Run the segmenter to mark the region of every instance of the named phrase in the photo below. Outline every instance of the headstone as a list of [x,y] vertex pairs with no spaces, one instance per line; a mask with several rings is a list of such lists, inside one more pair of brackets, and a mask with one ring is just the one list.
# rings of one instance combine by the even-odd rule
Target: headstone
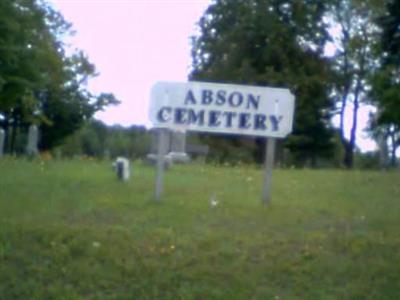
[[208,156],[209,151],[209,147],[208,145],[198,144],[187,144],[186,147],[186,153],[191,156],[190,157],[194,159],[198,162],[201,163],[205,163],[206,159],[207,154]]
[[118,179],[122,181],[126,181],[130,179],[130,164],[128,159],[123,157],[118,157],[114,163],[113,162],[113,167],[116,173]]
[[191,160],[186,152],[186,133],[183,131],[174,131],[171,133],[170,140],[170,148],[169,155],[174,163],[187,163]]
[[173,131],[171,135],[170,144],[170,152],[185,152],[186,142],[186,134],[185,132],[177,131]]
[[4,148],[5,136],[5,132],[4,130],[0,128],[0,157],[2,157],[4,152]]
[[39,151],[38,151],[39,131],[37,126],[36,125],[32,125],[29,127],[28,136],[28,141],[26,149],[26,153],[29,157],[33,157],[37,155]]
[[174,163],[187,164],[190,160],[189,156],[186,152],[186,133],[183,131],[174,131],[171,133],[171,137],[170,150],[169,155]]

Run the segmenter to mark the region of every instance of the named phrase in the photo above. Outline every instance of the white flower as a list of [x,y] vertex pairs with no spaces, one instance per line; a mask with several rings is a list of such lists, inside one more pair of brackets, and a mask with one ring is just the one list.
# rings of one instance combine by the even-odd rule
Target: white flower
[[92,243],[92,246],[95,248],[99,248],[101,244],[99,243],[101,242],[95,241]]
[[212,207],[216,207],[218,204],[218,200],[216,199],[216,195],[215,193],[211,195],[210,200],[210,206]]

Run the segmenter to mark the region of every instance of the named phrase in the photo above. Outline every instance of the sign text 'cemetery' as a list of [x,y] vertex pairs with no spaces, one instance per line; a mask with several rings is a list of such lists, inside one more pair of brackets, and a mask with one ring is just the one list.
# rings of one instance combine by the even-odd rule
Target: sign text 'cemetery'
[[287,89],[263,87],[197,82],[179,83],[159,82],[153,87],[151,95],[150,118],[155,127],[183,130],[214,132],[272,137],[283,137],[291,133],[294,107],[294,96]]

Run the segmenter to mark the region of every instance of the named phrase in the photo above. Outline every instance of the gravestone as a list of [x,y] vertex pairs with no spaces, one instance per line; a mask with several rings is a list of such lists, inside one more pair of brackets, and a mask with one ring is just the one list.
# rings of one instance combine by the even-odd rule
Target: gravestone
[[208,145],[200,144],[187,144],[186,147],[186,153],[193,159],[200,163],[205,163],[206,159],[207,154],[208,156],[209,151],[209,147]]
[[130,179],[130,164],[128,159],[123,157],[118,157],[114,163],[113,162],[113,167],[116,173],[118,179],[122,181],[126,181]]
[[38,151],[39,131],[37,126],[36,125],[32,125],[29,127],[28,136],[28,140],[27,144],[26,151],[27,156],[32,157],[36,156],[37,155],[39,151]]
[[191,160],[190,159],[186,152],[186,133],[183,131],[172,131],[170,135],[170,144],[169,155],[174,163],[187,163]]
[[174,130],[171,134],[170,143],[170,152],[179,152],[177,153],[185,152],[186,142],[186,136],[185,132],[175,131]]
[[[174,131],[168,130],[164,132],[164,141],[166,144],[166,154],[164,159],[164,163],[166,168],[170,167],[174,163],[188,163],[190,160],[190,158],[186,152],[186,133],[183,131]],[[155,165],[157,161],[157,153],[158,149],[159,137],[156,129],[151,131],[151,140],[150,153],[146,157],[149,164]]]
[[0,157],[4,156],[3,155],[4,149],[5,136],[5,132],[4,130],[0,128]]

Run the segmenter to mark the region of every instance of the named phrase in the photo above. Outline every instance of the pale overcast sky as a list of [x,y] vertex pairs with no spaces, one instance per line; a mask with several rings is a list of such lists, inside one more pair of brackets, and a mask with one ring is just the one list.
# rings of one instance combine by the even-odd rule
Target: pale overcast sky
[[123,103],[116,107],[108,108],[106,112],[95,115],[109,124],[119,123],[123,125],[140,124],[149,125],[148,116],[148,103],[151,86],[156,82],[161,80],[176,81],[186,81],[190,64],[190,36],[194,34],[197,22],[209,4],[210,0],[50,0],[69,22],[73,22],[73,27],[77,32],[71,43],[88,53],[90,59],[96,66],[100,74],[96,79],[91,80],[90,89],[95,92],[112,92]]
[[[122,103],[118,106],[109,108],[104,112],[99,113],[95,116],[108,124],[119,124],[123,125],[140,124],[150,125],[148,118],[148,104],[152,85],[158,81],[186,81],[190,68],[190,37],[195,33],[196,23],[212,0],[48,0],[73,24],[76,34],[72,39],[71,43],[88,54],[91,61],[95,64],[100,75],[90,82],[90,89],[94,92],[113,92]],[[365,150],[375,149],[374,142],[367,140],[363,131],[359,129],[358,136],[358,144]],[[360,116],[360,127],[365,126],[369,114],[363,109]]]

